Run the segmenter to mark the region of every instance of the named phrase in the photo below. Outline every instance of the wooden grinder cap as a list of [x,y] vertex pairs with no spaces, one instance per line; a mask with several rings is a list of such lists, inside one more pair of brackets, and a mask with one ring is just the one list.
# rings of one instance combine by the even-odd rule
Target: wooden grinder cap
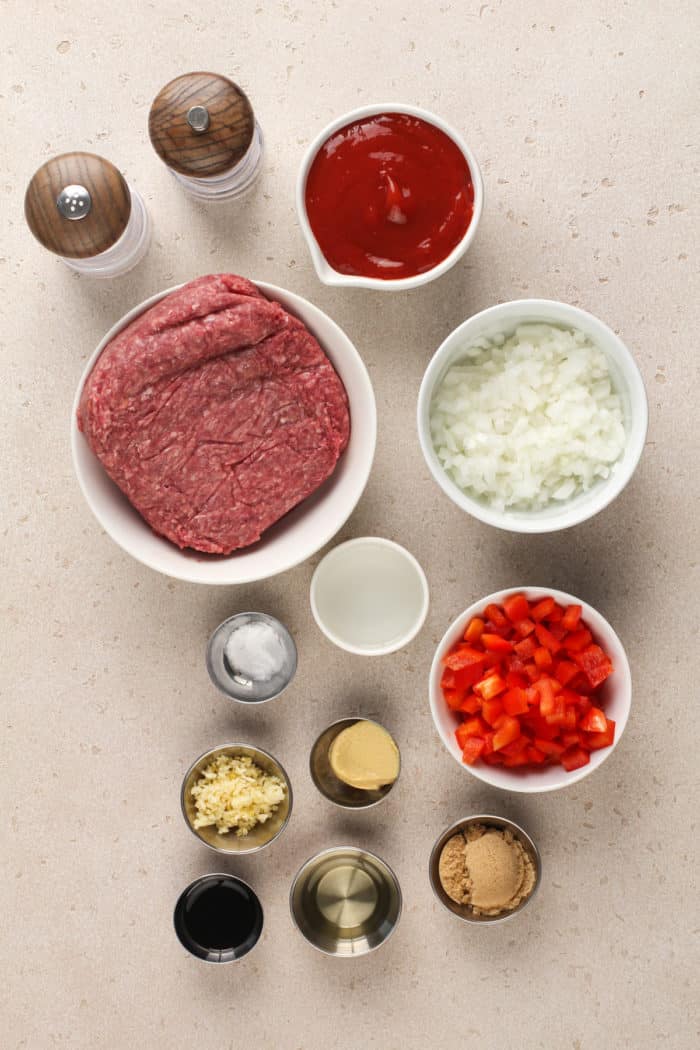
[[183,175],[196,178],[207,178],[225,173],[237,165],[248,150],[254,134],[255,120],[251,104],[244,92],[232,81],[221,75],[203,72],[195,72],[179,76],[165,85],[153,101],[149,116],[149,135],[154,148],[166,165]]
[[31,232],[46,249],[66,258],[88,258],[104,252],[118,241],[128,224],[131,212],[131,196],[127,183],[116,167],[107,160],[92,153],[74,152],[53,158],[40,167],[30,181],[25,196],[25,216]]

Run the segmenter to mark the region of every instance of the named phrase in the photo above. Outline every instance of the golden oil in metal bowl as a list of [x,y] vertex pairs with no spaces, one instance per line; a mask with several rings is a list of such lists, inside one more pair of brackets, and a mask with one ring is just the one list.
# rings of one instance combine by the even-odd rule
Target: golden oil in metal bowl
[[374,950],[386,941],[398,924],[402,906],[401,892],[396,876],[386,863],[372,853],[351,846],[341,846],[324,850],[306,862],[295,877],[290,894],[290,907],[293,921],[302,934],[314,947],[328,955],[347,957],[363,955]]

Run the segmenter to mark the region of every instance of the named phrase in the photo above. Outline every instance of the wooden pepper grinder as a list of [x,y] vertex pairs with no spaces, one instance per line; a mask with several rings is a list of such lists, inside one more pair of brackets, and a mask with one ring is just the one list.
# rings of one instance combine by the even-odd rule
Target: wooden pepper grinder
[[83,274],[105,278],[124,274],[138,263],[146,253],[150,240],[150,221],[142,199],[136,190],[129,186],[117,168],[107,160],[92,153],[74,152],[53,158],[40,167],[30,181],[25,196],[25,216],[31,232],[46,249],[60,256],[69,267]]
[[263,151],[263,137],[248,97],[236,84],[221,74],[194,72],[179,76],[164,86],[153,101],[149,116],[149,134],[154,149],[186,191],[195,198],[208,201],[238,198],[249,189],[260,171]]

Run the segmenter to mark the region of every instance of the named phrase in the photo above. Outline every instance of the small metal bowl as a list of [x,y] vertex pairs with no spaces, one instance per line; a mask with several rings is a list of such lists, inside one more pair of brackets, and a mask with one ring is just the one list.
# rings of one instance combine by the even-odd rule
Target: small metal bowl
[[312,946],[326,955],[341,957],[357,957],[375,950],[389,938],[398,924],[402,908],[402,895],[396,875],[386,863],[370,852],[352,846],[338,846],[321,851],[305,863],[294,878],[290,893],[290,911],[295,926]]
[[[211,680],[217,689],[230,699],[241,703],[252,704],[264,703],[281,695],[294,678],[297,667],[297,649],[291,633],[279,620],[267,614],[259,612],[242,612],[229,617],[218,626],[209,638],[206,654],[206,665]],[[257,681],[238,674],[230,666],[225,653],[225,646],[233,630],[245,624],[256,622],[266,623],[276,631],[285,650],[285,662],[282,670],[268,681]]]
[[[238,877],[225,873],[209,873],[195,880],[181,893],[174,910],[174,925],[177,936],[184,948],[197,958],[210,963],[224,963],[236,961],[248,954],[259,941],[263,927],[263,912],[259,899],[250,886]],[[237,890],[241,897],[245,899],[251,910],[251,927],[246,937],[238,944],[214,948],[207,948],[195,940],[188,928],[187,917],[188,908],[195,896],[209,885],[216,882],[227,884]]]
[[[511,820],[493,815],[475,815],[459,820],[445,830],[438,838],[431,852],[429,864],[429,875],[432,888],[437,898],[444,907],[454,915],[469,923],[491,925],[506,921],[523,910],[533,899],[539,887],[541,876],[541,858],[536,845],[524,829]],[[443,847],[452,836],[459,832],[463,832],[470,826],[475,824],[510,830],[519,840],[532,861],[535,869],[535,884],[529,896],[514,909],[499,915],[493,916],[475,914],[471,906],[458,904],[448,896],[442,886],[439,875],[439,862]]]
[[[211,849],[221,854],[232,855],[242,855],[255,853],[267,846],[279,836],[287,825],[291,815],[293,800],[291,784],[284,768],[272,755],[257,747],[241,743],[231,743],[214,748],[201,755],[191,766],[184,777],[181,790],[181,808],[188,827],[199,840]],[[196,811],[191,789],[205,767],[218,755],[226,755],[234,757],[248,756],[265,771],[279,776],[286,784],[286,797],[268,821],[258,824],[244,837],[237,837],[234,830],[222,835],[214,826],[194,828]]]
[[336,777],[331,768],[329,758],[329,750],[336,737],[346,728],[362,721],[371,722],[376,725],[381,725],[373,719],[358,717],[346,717],[331,724],[322,732],[313,745],[310,756],[310,773],[315,786],[324,797],[337,806],[348,809],[365,809],[375,806],[390,794],[400,775],[400,751],[399,755],[399,774],[394,782],[375,790],[365,790],[352,787]]

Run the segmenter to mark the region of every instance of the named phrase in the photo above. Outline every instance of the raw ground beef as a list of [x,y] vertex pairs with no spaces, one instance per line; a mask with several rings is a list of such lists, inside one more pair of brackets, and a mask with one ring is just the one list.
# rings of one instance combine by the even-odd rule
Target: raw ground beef
[[84,386],[78,413],[78,424],[103,467],[153,529],[181,547],[223,555],[255,543],[270,526],[317,489],[330,476],[348,440],[350,424],[347,398],[343,385],[317,341],[297,318],[262,295],[255,285],[241,277],[227,274],[199,278],[163,299],[131,323],[105,347]]

